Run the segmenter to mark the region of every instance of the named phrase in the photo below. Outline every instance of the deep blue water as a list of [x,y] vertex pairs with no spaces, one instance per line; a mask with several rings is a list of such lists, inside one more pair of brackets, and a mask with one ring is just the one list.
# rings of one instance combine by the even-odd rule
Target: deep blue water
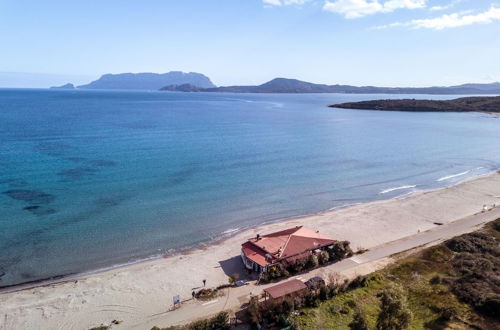
[[[319,211],[343,205],[393,197],[413,190],[439,187],[500,168],[500,118],[480,113],[411,113],[343,110],[327,108],[330,103],[378,98],[403,97],[399,95],[346,95],[340,94],[274,95],[93,91],[0,90],[0,276],[0,287],[58,275],[87,271],[140,259],[221,237],[226,233],[265,222]],[[390,190],[401,186],[410,186],[404,189]]]

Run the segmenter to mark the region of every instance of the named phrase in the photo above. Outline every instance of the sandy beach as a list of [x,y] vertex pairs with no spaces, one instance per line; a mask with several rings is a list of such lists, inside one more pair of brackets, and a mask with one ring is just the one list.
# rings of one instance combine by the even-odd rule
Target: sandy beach
[[500,173],[494,173],[449,187],[425,192],[419,192],[400,198],[363,204],[295,219],[282,221],[257,227],[237,234],[227,239],[201,249],[192,250],[183,254],[141,263],[75,279],[61,283],[48,285],[12,292],[0,293],[0,329],[87,329],[116,320],[123,321],[118,325],[114,325],[112,329],[148,329],[158,321],[159,326],[168,326],[168,314],[162,314],[161,322],[155,316],[164,313],[172,304],[172,296],[180,295],[182,299],[189,299],[193,288],[201,287],[203,278],[207,280],[207,286],[212,287],[226,283],[228,275],[241,270],[241,263],[239,257],[241,243],[258,233],[267,233],[298,225],[308,226],[339,240],[349,240],[353,249],[370,249],[383,244],[438,227],[436,222],[445,224],[481,212],[483,205],[500,204]]

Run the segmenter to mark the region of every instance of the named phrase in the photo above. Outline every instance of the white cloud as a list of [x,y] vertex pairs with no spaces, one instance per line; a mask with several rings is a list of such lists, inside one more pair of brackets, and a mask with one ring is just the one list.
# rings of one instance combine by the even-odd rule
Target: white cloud
[[484,12],[477,14],[459,13],[445,14],[439,17],[426,19],[417,19],[406,22],[398,22],[378,27],[376,28],[381,29],[402,26],[413,27],[411,28],[420,29],[424,28],[427,29],[442,30],[442,29],[459,27],[477,24],[488,24],[498,20],[500,20],[500,9],[493,6],[490,9]]
[[268,5],[281,6],[281,0],[263,0],[263,3],[266,5]]
[[262,0],[265,5],[278,6],[297,5],[301,5],[311,0]]
[[379,0],[337,0],[332,2],[327,0],[323,6],[323,10],[340,14],[349,19],[361,17],[378,13],[387,13],[392,12],[398,9],[417,9],[426,7],[427,0],[389,0],[381,3]]
[[456,0],[446,5],[436,5],[429,8],[429,10],[434,11],[440,11],[449,9],[455,6],[463,1],[464,0]]

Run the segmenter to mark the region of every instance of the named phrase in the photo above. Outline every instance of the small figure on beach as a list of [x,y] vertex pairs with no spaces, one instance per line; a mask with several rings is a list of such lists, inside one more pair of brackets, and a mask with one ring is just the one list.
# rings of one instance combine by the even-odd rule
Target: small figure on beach
[[204,279],[203,281],[203,285],[205,288],[206,284],[206,279]]
[[195,291],[192,291],[192,298],[195,299]]
[[482,212],[484,212],[488,210],[487,206],[485,203],[483,206]]

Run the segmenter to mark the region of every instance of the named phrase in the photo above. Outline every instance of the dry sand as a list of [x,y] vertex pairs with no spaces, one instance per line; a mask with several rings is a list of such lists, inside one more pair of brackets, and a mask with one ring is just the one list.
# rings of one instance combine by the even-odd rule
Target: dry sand
[[129,329],[138,324],[150,324],[157,314],[164,313],[172,304],[172,296],[178,294],[184,299],[190,298],[192,289],[201,286],[203,278],[207,280],[207,286],[216,286],[227,282],[227,275],[241,269],[239,258],[240,244],[250,237],[298,225],[305,225],[316,229],[338,240],[349,240],[353,248],[369,248],[434,228],[434,222],[448,223],[481,211],[483,205],[500,204],[500,174],[496,173],[461,183],[451,187],[430,191],[417,193],[401,198],[365,204],[257,227],[238,234],[214,245],[184,254],[137,264],[88,276],[67,282],[0,294],[0,329],[88,329],[101,323],[108,324],[115,319],[124,321],[112,329]]

